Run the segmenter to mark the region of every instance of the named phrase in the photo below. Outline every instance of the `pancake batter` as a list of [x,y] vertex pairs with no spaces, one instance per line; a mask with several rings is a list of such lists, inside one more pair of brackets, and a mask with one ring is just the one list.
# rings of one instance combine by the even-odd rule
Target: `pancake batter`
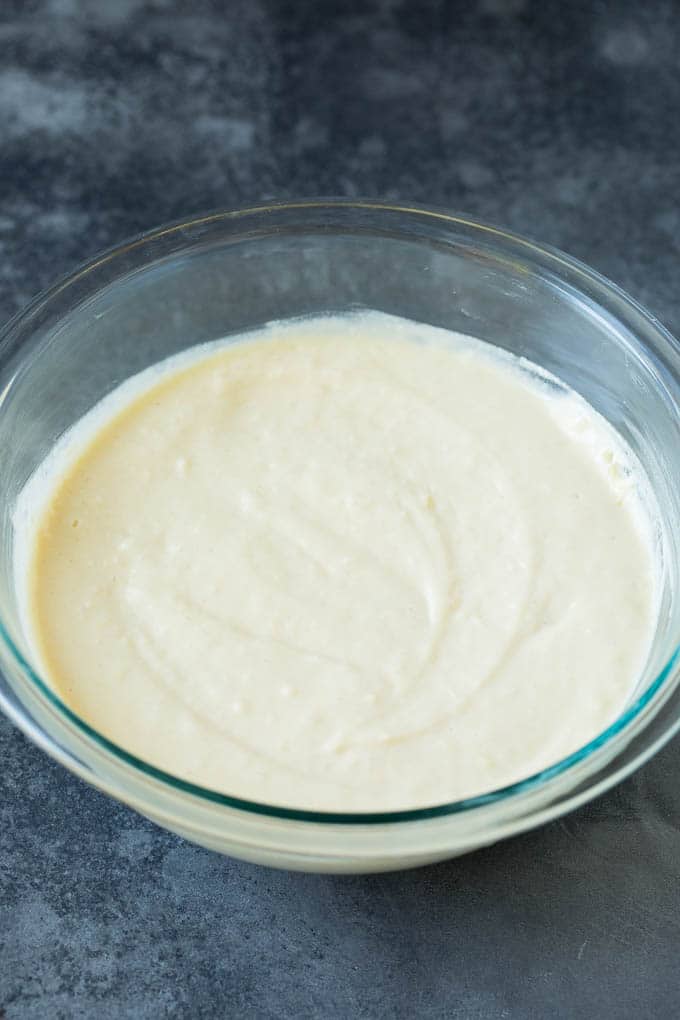
[[479,341],[373,312],[275,324],[234,344],[201,347],[132,379],[70,432],[24,492],[17,515],[18,562],[25,564],[25,619],[40,670],[68,705],[94,728],[139,757],[183,778],[239,797],[320,810],[389,810],[430,805],[487,791],[528,776],[579,748],[611,723],[628,699],[645,661],[655,622],[655,563],[638,467],[616,434],[584,401],[549,377]]

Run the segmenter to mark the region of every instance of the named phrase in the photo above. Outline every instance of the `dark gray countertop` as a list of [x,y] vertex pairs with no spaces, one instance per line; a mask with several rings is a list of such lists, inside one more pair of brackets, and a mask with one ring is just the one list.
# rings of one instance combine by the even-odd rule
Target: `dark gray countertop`
[[[674,1],[516,0],[228,0],[2,0],[0,15],[0,316],[3,320],[72,264],[141,229],[203,209],[285,196],[362,194],[443,204],[498,222],[569,250],[611,277],[650,307],[674,332],[680,333],[678,266],[680,238],[680,10]],[[273,1018],[671,1018],[680,1011],[680,742],[673,743],[633,778],[581,811],[534,833],[437,867],[378,877],[340,878],[277,873],[216,856],[170,836],[66,774],[0,719],[0,1016],[8,1019],[256,1017]]]

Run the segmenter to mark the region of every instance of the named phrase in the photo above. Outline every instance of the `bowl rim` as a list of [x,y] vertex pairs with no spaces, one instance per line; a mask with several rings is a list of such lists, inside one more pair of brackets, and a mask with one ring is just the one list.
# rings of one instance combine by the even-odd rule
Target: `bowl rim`
[[[277,805],[226,794],[191,782],[150,764],[104,736],[74,712],[41,677],[20,650],[0,616],[0,640],[37,695],[84,738],[118,762],[175,793],[198,798],[201,802],[275,819],[331,825],[380,825],[444,818],[502,802],[518,802],[521,796],[545,787],[574,770],[577,765],[600,758],[597,753],[610,750],[613,756],[644,728],[662,690],[680,662],[680,638],[666,662],[646,688],[602,732],[569,755],[526,778],[474,796],[425,807],[381,812],[369,811],[340,812],[316,810]],[[562,280],[566,270],[592,284],[603,297],[613,298],[624,312],[629,312],[677,356],[680,347],[674,337],[652,314],[609,279],[579,260],[558,249],[468,215],[428,205],[374,200],[320,197],[287,201],[281,200],[214,211],[192,217],[179,219],[137,234],[83,262],[42,291],[12,317],[0,331],[0,359],[17,330],[26,328],[37,314],[61,294],[99,268],[160,238],[222,221],[237,223],[242,219],[287,211],[360,210],[425,218],[484,237],[490,242],[510,244],[537,258]],[[141,273],[163,259],[180,257],[180,248],[136,268]],[[109,281],[91,290],[90,297],[115,281]],[[645,346],[645,354],[658,370],[651,351]],[[671,727],[665,737],[670,738],[675,730]],[[637,330],[632,331],[636,340],[641,339]],[[630,771],[630,767],[621,769],[622,776]],[[639,755],[640,764],[648,755]],[[17,721],[15,711],[8,713]]]

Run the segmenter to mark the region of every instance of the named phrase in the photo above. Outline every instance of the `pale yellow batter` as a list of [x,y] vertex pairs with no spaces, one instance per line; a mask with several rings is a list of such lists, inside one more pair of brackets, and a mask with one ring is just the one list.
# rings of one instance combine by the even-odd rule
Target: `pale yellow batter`
[[640,495],[641,478],[620,439],[585,403],[478,341],[374,313],[277,324],[234,345],[203,348],[131,381],[72,432],[26,489],[17,516],[18,562],[26,565],[26,622],[40,667],[70,707],[108,738],[166,771],[215,789],[259,801],[330,810],[386,810],[428,805],[487,791],[534,773],[582,746],[613,720],[629,696],[646,658],[655,620],[655,571],[649,523]]

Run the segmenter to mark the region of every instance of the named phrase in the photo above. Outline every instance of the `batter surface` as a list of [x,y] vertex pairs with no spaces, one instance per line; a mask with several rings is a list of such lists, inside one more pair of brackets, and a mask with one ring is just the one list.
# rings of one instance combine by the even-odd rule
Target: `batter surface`
[[580,398],[513,358],[472,339],[375,313],[275,324],[234,344],[199,348],[131,380],[77,426],[27,486],[17,514],[19,562],[25,564],[26,623],[40,669],[68,705],[98,731],[144,760],[209,788],[260,801],[327,810],[388,810],[429,805],[490,790],[529,775],[576,750],[612,722],[627,700],[646,658],[655,622],[655,572],[650,531],[634,463],[616,433]]

